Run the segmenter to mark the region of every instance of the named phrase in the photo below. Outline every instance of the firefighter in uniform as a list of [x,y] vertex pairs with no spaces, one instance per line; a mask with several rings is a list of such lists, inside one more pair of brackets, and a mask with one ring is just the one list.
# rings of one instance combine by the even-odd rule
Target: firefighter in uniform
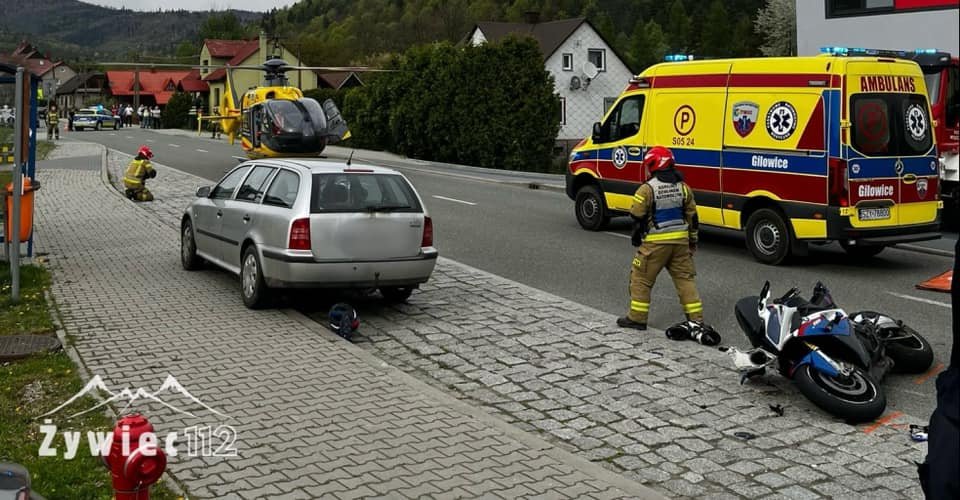
[[47,116],[47,140],[60,139],[59,122],[59,111],[56,104],[51,104],[48,109]]
[[665,267],[673,280],[681,303],[688,320],[703,323],[703,307],[694,281],[695,271],[692,255],[696,249],[698,234],[698,218],[693,194],[675,167],[674,157],[670,150],[661,146],[655,146],[648,151],[641,166],[649,172],[650,179],[639,188],[634,195],[630,213],[634,220],[633,245],[638,247],[632,266],[629,289],[631,298],[629,314],[617,320],[617,324],[622,327],[646,330],[652,288],[660,271]]
[[130,163],[124,175],[124,179],[125,193],[128,198],[135,201],[154,201],[153,195],[145,186],[146,179],[148,179],[156,177],[156,171],[151,165],[150,160],[153,156],[152,151],[146,146],[141,146],[136,156]]

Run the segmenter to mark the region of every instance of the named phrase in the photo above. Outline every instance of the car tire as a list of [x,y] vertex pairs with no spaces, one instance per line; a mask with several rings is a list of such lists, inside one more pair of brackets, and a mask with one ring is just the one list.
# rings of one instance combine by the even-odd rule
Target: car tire
[[94,127],[95,132],[96,131],[99,131],[101,128],[101,123],[99,122],[97,122]]
[[876,256],[886,248],[884,245],[849,245],[848,243],[841,241],[840,244],[845,251],[845,252],[854,257],[863,258],[868,258]]
[[793,237],[782,216],[778,211],[766,208],[762,208],[752,213],[748,219],[746,227],[746,244],[749,250],[756,260],[769,265],[780,265],[789,255]]
[[262,269],[258,253],[255,246],[251,244],[244,249],[241,265],[240,282],[241,296],[245,306],[251,309],[258,309],[268,306],[268,301],[269,289],[266,285],[262,273]]
[[182,225],[181,238],[181,261],[183,269],[190,271],[201,269],[203,263],[203,259],[197,255],[196,248],[196,242],[194,230],[191,222],[188,218]]
[[412,294],[415,288],[411,286],[409,287],[382,287],[379,289],[385,301],[391,303],[401,303],[406,301]]
[[114,123],[113,130],[118,130],[119,128],[119,121],[115,121]]
[[585,229],[593,231],[597,231],[601,229],[609,222],[610,218],[604,199],[597,187],[593,185],[588,185],[581,188],[577,193],[575,201],[575,213],[579,224]]

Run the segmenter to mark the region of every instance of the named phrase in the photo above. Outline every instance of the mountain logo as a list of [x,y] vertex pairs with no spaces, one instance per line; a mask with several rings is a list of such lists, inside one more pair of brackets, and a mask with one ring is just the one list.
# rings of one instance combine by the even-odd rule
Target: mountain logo
[[137,400],[146,400],[158,403],[176,412],[195,418],[197,417],[194,413],[177,407],[163,400],[160,395],[179,395],[208,411],[223,418],[231,418],[226,415],[207,405],[194,396],[178,382],[174,376],[169,374],[159,388],[154,393],[139,387],[135,389],[125,388],[117,392],[111,391],[103,381],[100,375],[95,375],[79,392],[57,407],[37,418],[47,417],[53,415],[82,397],[99,391],[110,396],[89,409],[70,415],[68,420],[102,408],[110,403],[126,401],[126,405],[118,411],[122,416]]

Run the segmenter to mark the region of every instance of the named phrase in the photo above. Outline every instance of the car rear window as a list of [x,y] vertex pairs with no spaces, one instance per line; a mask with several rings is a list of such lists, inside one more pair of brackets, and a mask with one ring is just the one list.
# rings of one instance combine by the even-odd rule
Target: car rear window
[[852,145],[859,152],[867,156],[917,156],[926,154],[933,147],[932,128],[925,97],[919,94],[865,93],[852,96],[851,102]]
[[422,212],[422,208],[411,186],[402,176],[393,174],[355,173],[335,173],[333,174],[314,174],[311,199],[311,213],[348,212]]

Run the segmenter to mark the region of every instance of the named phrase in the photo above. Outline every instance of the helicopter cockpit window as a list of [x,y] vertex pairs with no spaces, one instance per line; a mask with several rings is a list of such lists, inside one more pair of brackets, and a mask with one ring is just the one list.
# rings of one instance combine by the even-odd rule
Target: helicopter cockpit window
[[295,132],[299,133],[303,123],[303,113],[293,101],[285,100],[273,100],[265,103],[264,106],[269,123],[267,127],[273,127],[273,133]]

